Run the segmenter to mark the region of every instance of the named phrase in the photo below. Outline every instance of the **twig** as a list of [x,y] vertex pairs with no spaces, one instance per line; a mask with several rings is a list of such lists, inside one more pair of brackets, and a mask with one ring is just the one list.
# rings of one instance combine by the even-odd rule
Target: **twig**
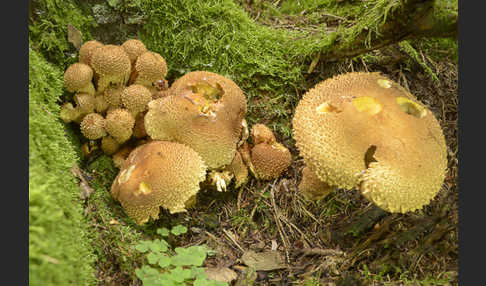
[[274,191],[274,187],[273,186],[270,190],[271,199],[272,207],[273,205],[274,216],[277,226],[278,231],[283,243],[285,252],[286,258],[287,263],[290,263],[290,261],[288,249],[288,245],[287,238],[284,233],[282,224],[281,223],[280,219],[280,215],[277,207],[275,201]]
[[237,247],[239,249],[243,252],[245,252],[245,251],[238,243],[235,239],[234,240],[233,234],[228,231],[224,229],[223,230],[223,231],[225,234]]

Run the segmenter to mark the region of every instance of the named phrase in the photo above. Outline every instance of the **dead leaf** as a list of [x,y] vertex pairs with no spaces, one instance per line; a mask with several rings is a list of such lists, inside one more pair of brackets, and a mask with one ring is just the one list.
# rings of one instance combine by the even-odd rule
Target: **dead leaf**
[[269,251],[257,253],[251,250],[244,253],[241,258],[244,264],[248,266],[253,267],[258,271],[262,270],[265,271],[270,271],[272,270],[286,268],[286,266],[282,257],[279,252],[275,251]]
[[77,28],[70,24],[68,24],[67,27],[67,33],[68,41],[73,44],[73,45],[78,51],[81,46],[83,42],[82,39],[82,34]]
[[209,268],[205,268],[205,272],[209,279],[224,282],[230,283],[234,280],[237,279],[238,276],[236,272],[226,267],[218,268],[220,267],[211,267]]

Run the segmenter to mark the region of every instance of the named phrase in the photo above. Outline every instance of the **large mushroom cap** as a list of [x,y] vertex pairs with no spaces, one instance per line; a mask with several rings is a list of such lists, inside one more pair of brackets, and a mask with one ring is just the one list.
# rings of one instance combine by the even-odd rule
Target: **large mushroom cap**
[[149,109],[145,117],[145,126],[147,134],[153,139],[160,140],[169,140],[186,144],[200,154],[210,169],[215,169],[230,164],[234,157],[238,142],[241,136],[243,118],[246,112],[246,98],[240,88],[231,80],[215,73],[197,71],[189,73],[175,81],[171,87],[168,96],[151,101],[148,105]]
[[131,70],[131,65],[130,58],[122,47],[115,45],[104,45],[93,50],[91,58],[91,65],[99,78],[98,77],[97,90],[99,92],[103,92],[110,84],[115,85],[124,85],[128,81]]
[[446,144],[440,126],[431,111],[418,102],[416,98],[396,83],[377,73],[347,73],[322,82],[305,94],[296,109],[293,121],[293,130],[296,144],[307,165],[314,170],[319,178],[330,185],[348,189],[359,188],[364,196],[385,210],[392,212],[405,212],[418,209],[429,202],[441,188],[447,164]]
[[159,214],[159,207],[167,208],[171,213],[183,212],[187,201],[199,191],[199,183],[205,179],[206,167],[200,156],[192,149],[182,144],[162,141],[153,141],[135,148],[124,162],[118,175],[113,182],[111,193],[114,198],[119,201],[129,216],[139,224],[147,222],[150,217],[157,219]]

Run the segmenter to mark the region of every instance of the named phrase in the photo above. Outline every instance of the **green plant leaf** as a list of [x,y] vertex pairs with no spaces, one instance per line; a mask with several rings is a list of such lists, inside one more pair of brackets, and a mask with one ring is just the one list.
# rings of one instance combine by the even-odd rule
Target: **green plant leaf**
[[147,255],[147,259],[150,264],[156,264],[158,261],[160,257],[159,255],[151,252]]
[[155,252],[166,252],[168,249],[168,243],[163,239],[154,239],[149,245],[150,250],[154,251]]
[[187,232],[187,227],[180,225],[176,225],[178,226],[174,226],[171,230],[171,233],[177,236],[178,235],[183,234]]
[[167,237],[169,235],[169,231],[168,229],[164,227],[165,228],[161,228],[157,229],[157,234],[159,234],[165,237]]
[[170,257],[165,255],[161,255],[159,258],[158,263],[161,268],[165,268],[169,266],[171,263],[171,259]]
[[135,249],[142,253],[147,252],[151,243],[151,241],[140,241],[139,243],[135,245]]

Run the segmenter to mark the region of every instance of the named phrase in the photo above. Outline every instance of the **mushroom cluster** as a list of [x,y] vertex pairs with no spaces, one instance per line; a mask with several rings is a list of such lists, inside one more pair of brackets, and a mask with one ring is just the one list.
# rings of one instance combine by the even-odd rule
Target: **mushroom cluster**
[[79,124],[81,134],[89,140],[81,148],[87,154],[99,146],[104,153],[112,156],[114,165],[121,169],[111,187],[111,196],[120,202],[128,215],[140,225],[158,216],[160,206],[172,213],[183,212],[194,203],[202,182],[224,192],[231,181],[237,189],[248,181],[249,168],[257,178],[269,179],[278,177],[290,163],[290,152],[275,140],[273,133],[264,125],[255,125],[252,134],[254,145],[250,150],[247,140],[249,136],[245,115],[247,110],[246,97],[241,89],[230,79],[215,73],[204,71],[189,72],[175,81],[170,87],[166,80],[167,66],[162,56],[147,49],[140,40],[131,39],[120,45],[107,45],[95,40],[84,43],[79,49],[79,62],[68,67],[64,75],[65,88],[73,94],[73,102],[67,102],[61,107],[60,116],[66,123],[73,122]]
[[447,166],[447,150],[444,136],[440,126],[432,112],[401,86],[378,73],[362,73],[354,72],[333,77],[320,83],[306,93],[297,106],[293,120],[293,134],[298,148],[306,164],[299,188],[309,199],[319,199],[325,196],[335,188],[352,189],[359,189],[364,196],[384,210],[402,213],[419,209],[430,202],[441,188]]
[[82,135],[90,141],[83,146],[83,150],[99,148],[108,155],[112,155],[117,167],[121,167],[121,163],[128,155],[134,146],[144,143],[149,139],[146,134],[143,120],[150,101],[159,96],[159,92],[167,92],[168,86],[165,77],[167,73],[167,64],[162,56],[147,49],[141,40],[131,39],[119,45],[104,44],[96,40],[87,41],[79,48],[79,60],[67,68],[64,74],[64,85],[67,91],[74,93],[73,102],[67,102],[62,105],[60,113],[61,119],[67,123],[72,122],[79,124]]

